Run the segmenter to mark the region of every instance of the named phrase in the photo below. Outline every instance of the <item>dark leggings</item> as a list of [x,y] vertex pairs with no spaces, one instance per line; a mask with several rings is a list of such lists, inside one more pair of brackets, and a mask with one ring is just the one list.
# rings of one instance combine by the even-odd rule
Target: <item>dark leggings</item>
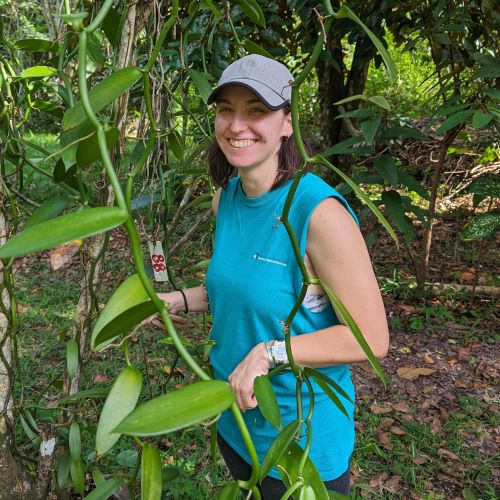
[[[234,479],[246,480],[250,478],[251,472],[251,466],[244,460],[240,456],[218,433],[217,438],[220,451]],[[270,476],[266,476],[259,486],[263,500],[279,500],[285,492],[286,488],[284,484],[281,480],[274,478]],[[334,491],[346,495],[350,495],[350,470],[349,469],[336,479],[329,481],[325,481],[325,485],[328,490]]]

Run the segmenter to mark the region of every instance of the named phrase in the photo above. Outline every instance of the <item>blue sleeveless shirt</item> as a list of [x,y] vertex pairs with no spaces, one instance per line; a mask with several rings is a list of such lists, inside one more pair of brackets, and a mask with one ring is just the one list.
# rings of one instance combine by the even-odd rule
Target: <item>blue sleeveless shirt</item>
[[[256,344],[273,339],[284,340],[281,322],[286,319],[301,291],[302,279],[285,227],[279,221],[292,180],[288,181],[279,187],[256,198],[249,198],[244,194],[239,176],[230,180],[226,189],[222,190],[218,210],[214,251],[206,279],[213,319],[211,338],[215,343],[210,353],[215,378],[225,380]],[[324,481],[336,479],[347,470],[354,445],[354,405],[338,395],[351,418],[341,413],[319,386],[311,380],[315,394],[315,404],[312,422],[312,443],[309,455]],[[314,174],[308,173],[302,177],[292,202],[289,219],[296,235],[302,257],[305,256],[308,225],[311,215],[319,203],[330,196],[340,200],[355,219],[355,215],[340,194]],[[291,325],[291,335],[301,335],[339,324],[331,304],[317,313],[302,304]],[[278,430],[269,424],[258,408],[244,412],[243,416],[257,451],[261,463]],[[290,370],[271,378],[278,401],[284,426],[296,418],[295,378]],[[238,454],[250,464],[250,457],[230,410],[222,414],[218,422],[218,432]],[[348,365],[337,365],[320,369],[335,381],[354,399],[354,391]],[[304,385],[303,415],[309,410],[309,399]],[[270,476],[279,478],[278,470],[272,469]],[[305,441],[303,437],[299,443],[303,448]]]

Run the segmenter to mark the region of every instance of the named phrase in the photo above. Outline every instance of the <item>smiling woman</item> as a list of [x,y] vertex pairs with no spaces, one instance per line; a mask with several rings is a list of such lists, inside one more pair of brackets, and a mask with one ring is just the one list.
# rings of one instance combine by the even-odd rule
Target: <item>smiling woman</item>
[[[170,311],[207,311],[210,302],[213,319],[211,337],[215,342],[210,354],[215,378],[229,381],[261,463],[279,431],[260,413],[254,393],[254,380],[288,361],[282,323],[296,303],[303,285],[303,277],[281,217],[293,177],[301,163],[292,132],[290,109],[292,75],[282,64],[259,55],[250,55],[231,64],[223,73],[208,102],[216,102],[215,140],[209,151],[209,169],[214,181],[221,187],[214,196],[213,207],[217,217],[214,251],[207,274],[206,286],[160,295],[168,304]],[[354,391],[347,363],[365,359],[365,355],[349,328],[339,320],[322,287],[309,284],[306,295],[291,324],[291,349],[295,363],[301,367],[313,367],[337,388],[339,405],[332,404],[330,390],[319,383],[302,392],[302,409],[297,410],[295,373],[288,369],[270,379],[278,401],[283,426],[294,426],[298,415],[305,415],[315,402],[310,424],[312,432],[309,455],[328,489],[349,494],[349,463],[354,443]],[[307,172],[301,179],[293,198],[288,220],[296,236],[302,259],[310,276],[316,278],[333,292],[350,312],[376,356],[384,357],[388,346],[388,331],[383,305],[367,251],[354,214],[344,199],[317,176]],[[246,480],[252,475],[251,458],[233,413],[225,411],[218,420],[218,442],[229,469],[236,479]],[[277,469],[269,467],[259,487],[265,499],[279,499],[286,490]],[[304,448],[307,438],[300,433],[299,445]]]

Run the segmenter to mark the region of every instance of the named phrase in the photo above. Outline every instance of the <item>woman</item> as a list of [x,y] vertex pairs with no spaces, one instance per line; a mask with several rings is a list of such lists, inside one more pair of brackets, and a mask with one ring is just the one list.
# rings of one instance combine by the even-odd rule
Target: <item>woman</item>
[[[216,341],[210,355],[216,379],[229,380],[261,461],[278,431],[265,420],[257,406],[253,391],[253,380],[275,366],[287,362],[282,325],[296,301],[302,285],[302,277],[284,226],[279,221],[292,178],[301,161],[294,143],[289,106],[293,77],[284,65],[259,55],[250,55],[238,60],[226,68],[208,102],[216,102],[215,141],[208,154],[211,177],[222,187],[214,195],[213,208],[217,218],[214,252],[207,274],[206,286],[160,295],[169,305],[169,311],[207,311],[209,296],[213,320],[211,338]],[[308,173],[301,179],[288,217],[295,232],[308,274],[330,287],[351,313],[376,356],[383,357],[388,350],[388,331],[383,304],[367,251],[354,214],[342,197],[314,174]],[[364,360],[365,356],[348,327],[340,323],[322,288],[317,285],[309,285],[306,297],[291,326],[291,348],[297,365],[319,368],[336,381],[354,399],[354,392],[347,363]],[[353,404],[340,397],[351,418],[346,418],[317,385],[313,384],[315,399],[310,456],[328,488],[345,494],[349,493],[349,461],[354,445]],[[231,412],[225,412],[218,422],[219,446],[233,476],[238,479],[249,479],[250,459]],[[295,378],[290,370],[271,378],[279,403],[284,426],[296,417]],[[275,469],[261,484],[264,498],[280,498],[286,489]],[[303,412],[307,413],[309,401],[305,390]]]

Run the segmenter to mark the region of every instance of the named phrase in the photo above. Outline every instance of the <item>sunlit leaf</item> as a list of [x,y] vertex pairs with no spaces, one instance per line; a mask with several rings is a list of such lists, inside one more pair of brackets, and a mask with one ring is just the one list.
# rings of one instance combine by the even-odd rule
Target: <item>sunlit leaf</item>
[[33,66],[22,71],[19,76],[22,78],[38,78],[49,77],[58,72],[55,68],[47,66]]
[[112,432],[117,424],[123,420],[135,407],[139,398],[142,386],[142,374],[132,367],[126,367],[120,374],[115,381],[103,406],[99,420],[96,433],[96,450],[98,457],[110,450],[120,437],[120,433]]
[[381,96],[372,96],[368,98],[369,101],[384,109],[388,111],[391,111],[391,107],[385,97]]
[[474,218],[470,223],[465,226],[460,235],[462,240],[469,241],[492,237],[498,233],[500,229],[500,212],[488,212],[486,213],[482,213],[474,217]]
[[294,420],[286,426],[283,429],[274,440],[267,451],[262,463],[260,474],[260,480],[267,476],[271,470],[278,462],[283,454],[290,444],[294,436],[300,428],[300,420]]
[[187,427],[204,421],[215,416],[228,408],[234,402],[234,395],[229,384],[218,380],[212,380],[198,382],[148,401],[136,409],[118,425],[114,432],[139,436],[147,436],[163,434]]
[[[90,90],[89,95],[90,102],[93,110],[96,113],[111,103],[138,81],[141,77],[142,73],[138,68],[132,67],[127,67],[115,72],[100,82]],[[87,120],[87,116],[84,110],[82,102],[78,102],[76,105],[67,110],[64,116],[62,124],[62,129],[67,130],[74,127]]]
[[12,257],[17,257],[48,249],[72,240],[81,239],[115,228],[124,222],[128,217],[128,212],[114,207],[97,207],[84,209],[37,224],[17,234],[0,247],[0,259]]
[[106,346],[110,340],[119,335],[125,333],[132,327],[136,325],[157,311],[156,307],[145,290],[138,274],[134,274],[120,284],[106,304],[94,326],[91,336],[91,345],[92,349],[97,350]]
[[142,446],[141,471],[141,500],[161,500],[162,484],[162,470],[160,454],[155,446],[151,444],[146,444]]

